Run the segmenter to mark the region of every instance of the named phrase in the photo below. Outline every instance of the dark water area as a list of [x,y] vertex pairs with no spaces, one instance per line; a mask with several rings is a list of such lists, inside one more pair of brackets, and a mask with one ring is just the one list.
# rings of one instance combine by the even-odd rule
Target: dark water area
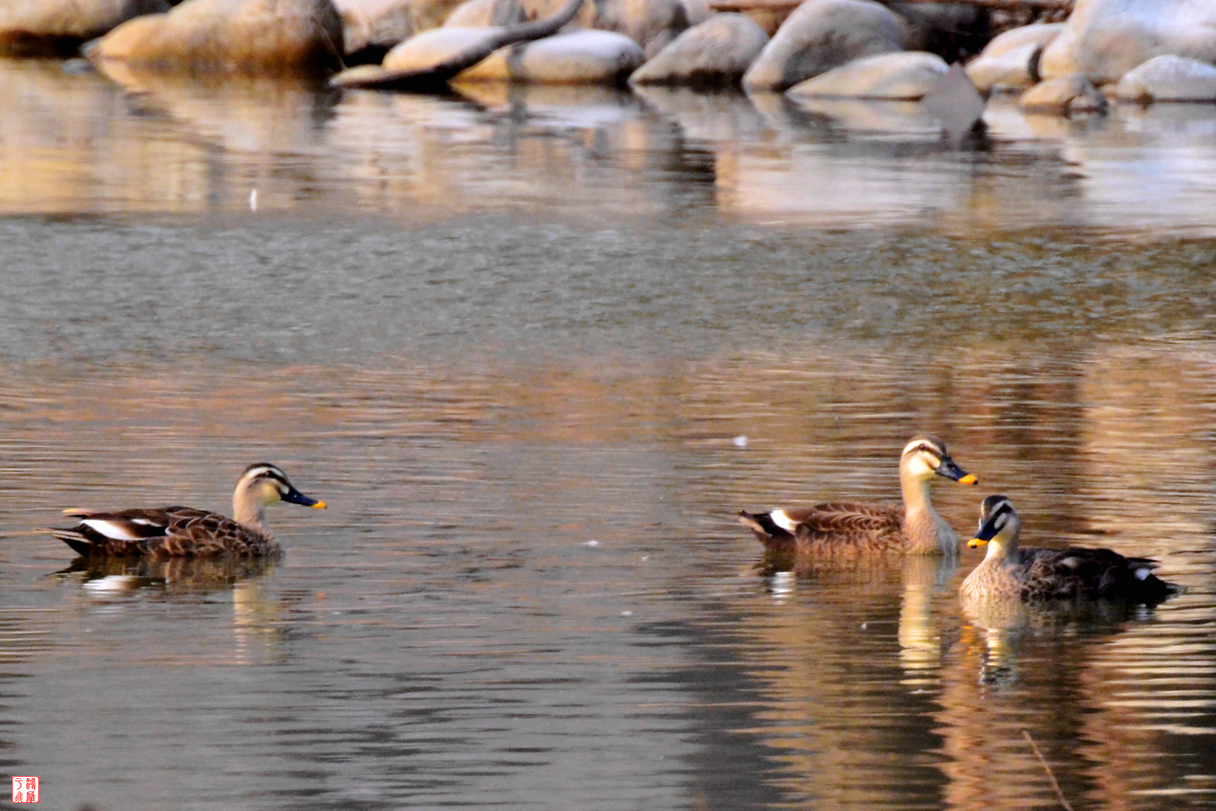
[[[0,62],[0,737],[0,773],[39,776],[47,808],[147,809],[632,808],[1052,809],[1206,809],[1216,803],[1216,471],[1212,111],[1205,107],[1122,108],[1092,121],[1029,117],[994,102],[982,142],[953,144],[914,105],[811,109],[742,96],[470,88],[443,99],[260,85],[222,86],[66,71],[56,62]],[[934,502],[965,538],[984,495],[1002,491],[1017,501],[1027,545],[1087,544],[1155,558],[1185,593],[1153,609],[1104,606],[1010,617],[965,615],[956,591],[981,555],[778,570],[733,517],[738,510],[837,499],[898,499],[897,454],[915,431],[938,433],[980,486],[935,485]],[[185,503],[226,512],[241,468],[269,459],[330,509],[270,508],[284,558],[264,563],[75,567],[70,549],[36,529],[61,522],[61,509]]]

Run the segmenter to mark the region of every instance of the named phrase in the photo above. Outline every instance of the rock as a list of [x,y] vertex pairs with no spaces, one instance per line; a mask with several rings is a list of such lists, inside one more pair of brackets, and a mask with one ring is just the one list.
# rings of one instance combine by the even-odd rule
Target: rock
[[461,73],[454,81],[506,81],[549,84],[621,84],[646,59],[641,49],[630,37],[612,32],[592,30],[577,30],[500,49],[488,58]]
[[941,123],[945,134],[953,142],[959,142],[970,133],[983,126],[982,118],[987,103],[961,66],[955,63],[931,88],[920,100],[922,106],[936,116]]
[[415,30],[419,32],[429,30],[441,26],[464,0],[409,0],[411,7],[411,12]]
[[407,0],[333,0],[343,22],[345,50],[346,54],[379,53],[374,61],[379,61],[388,50],[416,33],[412,4]]
[[188,0],[166,14],[147,15],[125,22],[94,44],[87,54],[93,61],[118,60],[143,68],[198,71],[265,73],[321,73],[335,68],[343,51],[343,28],[338,14],[330,0]]
[[965,69],[968,75],[979,90],[986,93],[995,90],[1028,88],[1038,81],[1038,60],[1042,50],[1060,34],[1064,27],[1063,23],[1033,24],[1009,30],[994,38],[975,59],[968,63]]
[[918,100],[927,94],[950,68],[942,58],[934,54],[919,52],[897,52],[862,58],[838,67],[795,85],[787,91],[788,95],[806,97],[838,97],[864,99]]
[[1216,4],[1209,0],[1171,0],[1163,3],[1158,0],[1078,0],[1061,33],[1045,50],[1039,65],[1043,78],[1055,78],[1077,72],[1082,73],[1095,85],[1117,82],[1129,71],[1155,56],[1172,54],[1207,62],[1216,62]]
[[681,0],[600,0],[594,4],[597,11],[593,28],[625,34],[641,46],[647,57],[655,55],[689,27],[687,8]]
[[[512,0],[515,2],[519,2],[526,18],[530,20],[540,19],[554,15],[564,6],[564,0]],[[589,0],[583,4],[575,21],[577,25],[589,28],[594,26],[598,13],[596,3]]]
[[745,15],[734,13],[725,13],[716,15],[683,33],[629,77],[632,84],[694,85],[707,87],[736,85],[770,39],[760,26]]
[[1115,94],[1120,100],[1133,101],[1216,102],[1216,67],[1208,63],[1172,55],[1162,55],[1149,60],[1125,74],[1116,87]]
[[503,26],[524,22],[526,18],[522,7],[517,0],[468,0],[455,9],[444,23],[444,27],[480,27]]
[[698,25],[706,21],[716,13],[708,7],[708,0],[681,0],[685,8],[686,15],[690,27]]
[[338,87],[396,89],[414,92],[447,92],[448,83],[466,71],[486,61],[497,51],[508,46],[553,36],[574,19],[584,5],[584,0],[568,0],[558,11],[545,18],[512,25],[477,28],[445,28],[424,32],[390,51],[378,71],[344,71],[330,80],[330,85]]
[[1107,109],[1108,103],[1084,75],[1078,73],[1043,81],[1023,93],[1019,99],[1018,104],[1023,111],[1032,112],[1063,114],[1101,112]]
[[966,3],[891,2],[888,6],[900,19],[905,38],[905,47],[910,50],[934,53],[950,63],[979,52],[989,37],[988,15],[985,9]]
[[125,21],[141,15],[167,12],[170,8],[166,0],[9,0],[0,3],[0,54],[20,55],[65,54],[74,53],[82,42],[102,36]]
[[382,64],[382,70],[391,72],[410,71],[443,62],[497,36],[501,30],[495,27],[460,28],[456,27],[442,27],[422,32],[399,44],[387,53]]
[[744,76],[743,85],[749,91],[781,91],[799,82],[861,57],[903,50],[904,44],[903,34],[897,16],[883,6],[870,0],[807,0],[791,14]]

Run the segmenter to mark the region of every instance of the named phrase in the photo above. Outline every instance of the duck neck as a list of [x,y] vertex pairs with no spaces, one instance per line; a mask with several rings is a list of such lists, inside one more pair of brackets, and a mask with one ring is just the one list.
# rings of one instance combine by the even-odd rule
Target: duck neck
[[1015,561],[1019,544],[1017,535],[1010,538],[994,539],[989,542],[985,562],[1002,563]]
[[243,488],[235,492],[233,498],[233,516],[237,522],[268,537],[273,537],[266,522],[265,506],[258,501],[247,489]]
[[956,555],[958,551],[958,537],[954,530],[934,508],[930,500],[930,482],[922,479],[910,476],[901,476],[901,487],[905,509],[905,530],[912,542],[912,551],[919,553],[932,553],[936,552],[947,555]]

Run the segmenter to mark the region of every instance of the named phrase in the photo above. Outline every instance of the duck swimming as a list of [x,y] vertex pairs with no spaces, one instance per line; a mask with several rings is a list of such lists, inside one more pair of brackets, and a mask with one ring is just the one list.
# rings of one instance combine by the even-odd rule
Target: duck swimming
[[973,547],[988,545],[987,557],[964,580],[959,593],[965,601],[1020,599],[1026,601],[1057,599],[1118,599],[1130,602],[1156,604],[1179,590],[1155,575],[1156,561],[1146,558],[1126,557],[1110,549],[1073,547],[1059,549],[1019,547],[1021,522],[1011,500],[1003,495],[990,495],[982,503],[979,529],[967,545]]
[[45,530],[67,544],[80,555],[88,557],[197,557],[220,556],[253,557],[277,554],[280,549],[267,525],[265,507],[278,500],[319,509],[327,508],[325,503],[304,495],[294,487],[280,468],[267,462],[248,466],[238,480],[233,497],[234,520],[218,513],[180,506],[110,512],[76,509],[65,510],[64,514],[80,519],[75,527]]
[[876,504],[860,502],[841,502],[823,503],[808,508],[776,509],[766,513],[739,512],[739,522],[750,528],[769,550],[827,557],[860,557],[868,555],[927,554],[957,555],[960,541],[956,532],[934,508],[930,500],[930,483],[941,477],[968,485],[977,483],[976,477],[962,470],[952,459],[944,442],[930,435],[917,435],[904,447],[899,467],[903,504]]

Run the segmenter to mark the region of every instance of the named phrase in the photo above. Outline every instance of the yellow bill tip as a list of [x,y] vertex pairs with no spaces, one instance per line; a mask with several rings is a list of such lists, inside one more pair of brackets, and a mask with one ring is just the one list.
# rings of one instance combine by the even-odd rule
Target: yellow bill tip
[[984,545],[988,542],[979,538],[972,538],[967,542],[967,546],[971,548],[976,548]]
[[310,506],[314,509],[327,509],[327,504],[323,501],[318,501],[314,504]]
[[977,477],[973,474],[968,474],[958,479],[959,483],[966,485],[975,485],[978,481]]

